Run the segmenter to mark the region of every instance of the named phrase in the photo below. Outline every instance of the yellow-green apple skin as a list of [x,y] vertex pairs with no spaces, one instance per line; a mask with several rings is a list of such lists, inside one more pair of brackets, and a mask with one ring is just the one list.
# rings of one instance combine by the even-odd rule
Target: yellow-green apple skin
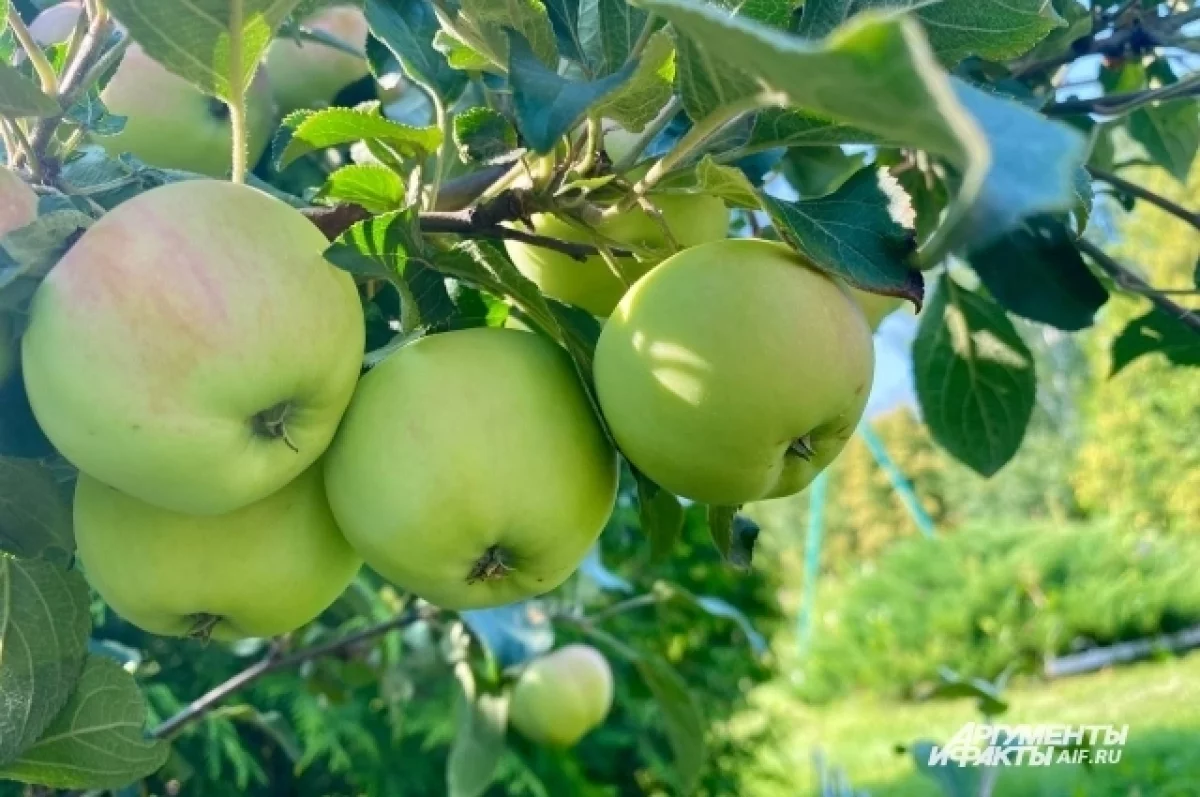
[[496,607],[540,594],[559,586],[583,560],[612,512],[617,488],[617,459],[598,422],[566,353],[539,335],[512,329],[476,328],[428,336],[397,351],[364,376],[326,459],[326,481],[331,506],[344,534],[370,567],[397,585],[445,609]]
[[198,516],[166,510],[130,497],[84,474],[77,483],[74,507],[74,528],[79,557],[91,586],[118,614],[145,631],[166,636],[187,636],[209,617],[212,638],[228,641],[249,637],[266,637],[290,632],[314,619],[341,594],[362,564],[337,527],[326,501],[320,468],[316,466],[264,499],[224,515]]
[[[301,108],[318,108],[328,105],[341,89],[369,74],[366,59],[316,41],[296,39],[285,35],[273,41],[269,48],[266,63],[272,91],[281,112],[285,114]],[[368,25],[363,11],[358,7],[346,5],[326,8],[303,22],[304,26],[327,34],[364,53],[368,36]]]
[[797,493],[836,457],[860,420],[873,380],[873,349],[870,329],[846,287],[812,267],[782,243],[739,238],[695,247],[669,258],[631,288],[604,327],[595,352],[595,382],[602,411],[623,454],[647,476],[678,495],[709,504],[731,505]]
[[509,721],[523,736],[536,743],[562,748],[573,746],[587,733],[602,723],[611,709],[613,698],[613,675],[609,664],[603,655],[593,647],[582,644],[571,644],[533,660],[520,675],[512,693],[509,709]]
[[[126,117],[124,129],[115,135],[94,138],[112,156],[128,153],[155,167],[183,170],[214,177],[224,177],[230,173],[232,161],[232,130],[227,107],[223,102],[207,95],[151,58],[136,43],[130,45],[112,78],[101,92],[102,101],[111,113]],[[247,162],[252,166],[266,149],[274,126],[274,111],[268,82],[261,69],[249,86],[246,97],[247,113]]]
[[850,288],[851,293],[862,310],[872,332],[876,331],[884,318],[901,307],[904,302],[902,298],[869,292],[854,288]]
[[30,324],[21,344],[25,383],[36,419],[59,451],[80,470],[139,499],[168,509],[196,514],[223,514],[266,497],[308,468],[327,448],[356,385],[364,346],[364,321],[354,281],[322,258],[328,241],[300,212],[255,188],[210,180],[188,180],[152,189],[116,207],[89,229],[56,264],[33,297]]
[[[547,296],[582,308],[597,316],[608,316],[627,289],[599,255],[578,261],[563,253],[506,239],[505,246],[514,263],[523,274],[537,284]],[[682,249],[726,237],[729,221],[728,210],[721,200],[712,196],[663,194],[650,197],[676,241]],[[600,235],[628,245],[657,250],[658,254],[644,259],[618,258],[627,283],[631,284],[651,269],[670,252],[661,224],[642,208],[634,208],[619,215],[605,218],[596,229]],[[534,233],[567,241],[589,242],[585,232],[550,214],[533,214]]]
[[[0,237],[33,222],[37,216],[37,196],[29,186],[14,172],[0,165]],[[11,321],[6,314],[0,313],[0,383],[5,382],[15,369],[19,359],[17,349],[14,341]]]

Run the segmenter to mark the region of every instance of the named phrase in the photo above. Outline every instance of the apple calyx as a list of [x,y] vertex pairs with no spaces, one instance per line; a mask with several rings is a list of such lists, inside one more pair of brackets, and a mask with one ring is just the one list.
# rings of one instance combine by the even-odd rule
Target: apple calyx
[[810,435],[806,434],[793,440],[790,444],[787,450],[788,454],[797,456],[806,461],[810,461],[816,453]]
[[271,441],[281,439],[292,451],[299,453],[298,449],[288,435],[287,422],[294,405],[290,400],[285,400],[257,413],[250,418],[250,424],[252,432],[255,436]]
[[191,616],[195,619],[193,624],[186,634],[187,638],[194,639],[207,643],[210,639],[213,632],[223,619],[222,616],[205,613],[199,613]]
[[484,581],[491,581],[504,578],[513,568],[506,563],[506,552],[498,545],[491,545],[474,564],[467,578],[467,583],[472,584]]

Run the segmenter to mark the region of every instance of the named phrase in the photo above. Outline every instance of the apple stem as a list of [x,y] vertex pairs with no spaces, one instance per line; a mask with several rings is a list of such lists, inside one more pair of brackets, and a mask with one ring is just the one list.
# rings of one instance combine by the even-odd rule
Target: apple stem
[[474,564],[467,578],[467,583],[472,584],[484,581],[491,581],[504,578],[512,569],[507,563],[504,549],[497,545],[491,545]]
[[200,613],[193,616],[195,622],[191,628],[187,633],[187,637],[193,639],[206,643],[210,640],[212,633],[223,618],[221,616],[205,613]]
[[290,401],[283,401],[253,415],[250,420],[251,430],[257,436],[269,440],[282,439],[289,448],[298,454],[298,448],[288,435],[287,422],[293,407]]
[[243,74],[243,7],[242,0],[229,0],[229,22],[230,32],[228,64],[229,98],[229,109],[231,128],[232,160],[231,181],[237,185],[245,182],[248,155],[247,138],[247,122],[245,100],[247,78]]

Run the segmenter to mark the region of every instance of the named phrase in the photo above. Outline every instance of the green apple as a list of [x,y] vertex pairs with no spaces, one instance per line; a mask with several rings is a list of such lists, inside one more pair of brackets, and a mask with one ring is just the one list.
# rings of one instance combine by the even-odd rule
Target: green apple
[[338,530],[325,498],[320,468],[316,466],[264,499],[224,515],[198,516],[169,511],[143,502],[81,474],[75,494],[74,527],[79,557],[91,586],[118,614],[145,631],[168,636],[208,635],[223,641],[285,634],[313,620],[343,592],[360,568],[361,561]]
[[[266,60],[272,92],[281,111],[286,114],[298,109],[323,107],[329,104],[341,89],[367,76],[369,71],[365,57],[352,55],[344,51],[320,42],[282,36],[271,43]],[[369,25],[362,10],[354,5],[327,7],[303,22],[304,27],[327,34],[345,44],[365,53]]]
[[783,244],[753,239],[736,239],[701,245],[672,256],[633,287],[604,326],[595,354],[595,382],[602,410],[621,450],[638,469],[673,493],[708,504],[732,505],[799,492],[835,458],[858,425],[874,376],[871,330],[845,287],[812,266]]
[[82,471],[141,500],[181,512],[220,515],[266,497],[308,468],[326,449],[357,382],[364,345],[363,313],[352,278],[323,259],[326,238],[297,210],[255,188],[210,180],[189,180],[154,188],[116,207],[85,232],[54,267],[33,296],[30,324],[23,339],[24,378],[35,417],[59,451]]
[[[110,113],[127,117],[124,128],[117,135],[96,137],[96,142],[113,156],[128,152],[144,162],[156,167],[183,170],[214,177],[224,177],[230,172],[232,161],[232,134],[228,108],[223,101],[205,94],[184,79],[172,73],[150,57],[136,44],[131,44],[113,76],[100,95]],[[248,164],[254,165],[268,144],[274,125],[274,113],[268,81],[260,69],[246,92]]]
[[[580,263],[564,253],[511,240],[505,240],[505,246],[514,263],[523,274],[537,284],[547,296],[578,306],[598,316],[609,316],[629,285],[646,273],[670,252],[661,224],[643,209],[635,208],[625,213],[604,219],[596,229],[600,235],[629,245],[658,250],[659,255],[641,260],[620,257],[619,263],[624,274],[624,282],[615,275],[602,258],[593,255]],[[726,237],[729,220],[728,211],[722,200],[711,196],[687,194],[663,194],[650,197],[676,241],[683,249]],[[587,242],[589,237],[578,228],[550,214],[533,214],[534,233],[568,241]]]
[[574,571],[598,537],[615,504],[618,463],[566,353],[539,335],[510,329],[476,328],[427,336],[391,355],[363,378],[325,462],[329,501],[341,528],[368,565],[395,584],[445,609],[496,607],[553,590]]
[[[31,188],[14,172],[0,165],[0,237],[33,222],[37,216],[38,198]],[[11,320],[4,313],[0,313],[0,383],[5,382],[15,369],[18,361]]]
[[902,298],[864,291],[856,288],[850,288],[851,293],[862,310],[872,332],[877,330],[883,319],[901,307],[904,302]]
[[613,702],[613,674],[606,658],[593,647],[582,644],[571,644],[534,660],[523,670],[513,690],[509,708],[509,722],[525,737],[537,743],[558,747],[572,747],[587,733],[602,723],[610,710]]

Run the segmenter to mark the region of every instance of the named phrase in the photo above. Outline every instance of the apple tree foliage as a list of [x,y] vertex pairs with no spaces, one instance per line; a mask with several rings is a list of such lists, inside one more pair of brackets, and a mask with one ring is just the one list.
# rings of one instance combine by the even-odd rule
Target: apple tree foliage
[[[1036,399],[1039,376],[1013,318],[1070,331],[1085,331],[1114,293],[1143,297],[1147,307],[1112,344],[1113,377],[1135,358],[1154,355],[1182,368],[1200,365],[1199,270],[1192,285],[1155,286],[1104,251],[1104,230],[1089,222],[1098,195],[1154,204],[1200,230],[1200,216],[1119,175],[1130,165],[1155,165],[1184,182],[1200,144],[1200,74],[1189,69],[1200,11],[1192,2],[1053,0],[742,0],[364,0],[370,32],[365,55],[377,76],[400,69],[418,101],[388,116],[372,101],[294,112],[281,121],[269,152],[247,179],[301,207],[332,241],[326,257],[364,282],[372,363],[414,337],[467,326],[503,326],[510,315],[562,344],[588,384],[598,323],[584,312],[548,299],[516,269],[496,243],[533,212],[553,210],[585,220],[598,203],[629,209],[647,189],[718,196],[735,210],[735,233],[779,238],[854,287],[906,299],[922,311],[912,356],[921,413],[938,445],[980,474],[993,475],[1018,452]],[[689,684],[659,651],[601,626],[641,607],[670,607],[724,622],[757,649],[762,636],[730,602],[664,580],[643,593],[592,557],[561,594],[520,606],[448,616],[365,578],[298,638],[218,654],[232,672],[192,708],[150,677],[179,648],[91,633],[93,617],[111,629],[74,566],[69,487],[75,475],[37,431],[19,379],[9,379],[0,399],[0,778],[66,789],[113,789],[183,764],[171,744],[200,720],[219,730],[236,721],[292,750],[296,731],[282,715],[220,702],[243,688],[280,683],[283,674],[333,656],[341,679],[370,679],[388,710],[404,712],[414,687],[387,665],[402,660],[446,672],[457,704],[444,782],[452,795],[481,795],[495,778],[524,778],[505,738],[505,691],[513,667],[550,647],[557,633],[594,641],[658,703],[652,714],[673,761],[673,786],[687,794],[705,772],[705,718]],[[108,155],[88,139],[119,130],[123,119],[107,112],[98,92],[131,40],[176,74],[237,110],[269,43],[324,0],[88,0],[89,20],[72,42],[18,58],[33,2],[0,5],[0,126],[11,163],[39,191],[38,219],[0,239],[0,309],[20,319],[38,282],[80,234],[107,210],[142,191],[191,176]],[[733,575],[750,564],[757,529],[732,507],[687,505],[639,473],[628,473],[612,527],[644,531],[642,552],[622,548],[646,574],[693,547],[682,539],[704,527]],[[603,125],[613,122],[631,136],[624,153],[605,153]]]

